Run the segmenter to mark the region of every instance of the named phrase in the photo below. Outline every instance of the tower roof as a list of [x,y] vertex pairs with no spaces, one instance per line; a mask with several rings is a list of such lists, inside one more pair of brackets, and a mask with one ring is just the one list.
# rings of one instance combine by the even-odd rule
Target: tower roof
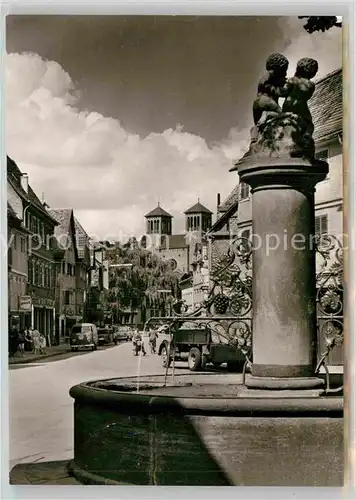
[[159,205],[157,207],[147,214],[145,216],[146,218],[153,217],[168,217],[170,218],[174,217],[167,212]]
[[198,202],[183,213],[188,214],[199,214],[203,213],[212,214],[212,212],[207,208],[200,203],[200,201],[198,201]]

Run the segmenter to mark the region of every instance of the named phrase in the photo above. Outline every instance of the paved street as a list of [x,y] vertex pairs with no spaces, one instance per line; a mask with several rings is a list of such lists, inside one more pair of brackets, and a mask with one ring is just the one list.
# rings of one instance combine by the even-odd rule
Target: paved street
[[[70,459],[73,455],[73,401],[69,394],[70,387],[82,381],[139,374],[143,375],[164,373],[159,356],[149,354],[139,358],[133,356],[131,343],[127,342],[108,349],[46,363],[36,363],[10,370],[9,374],[10,436],[10,469],[18,463],[39,462]],[[183,363],[178,363],[179,374],[188,371]]]

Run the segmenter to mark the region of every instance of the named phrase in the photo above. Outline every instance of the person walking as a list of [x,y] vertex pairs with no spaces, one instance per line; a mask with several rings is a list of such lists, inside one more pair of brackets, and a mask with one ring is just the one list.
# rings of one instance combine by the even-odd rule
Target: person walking
[[149,343],[151,351],[151,353],[156,353],[156,346],[158,335],[156,330],[155,329],[151,329],[149,333]]
[[27,328],[25,331],[25,348],[27,344],[28,350],[33,351],[33,345],[32,330],[31,328]]
[[46,352],[46,336],[42,333],[40,333],[40,338],[39,340],[40,344],[39,348],[40,350],[40,354],[45,354]]
[[25,329],[21,329],[18,336],[18,348],[20,356],[24,356],[25,346]]
[[39,331],[35,328],[33,329],[32,330],[32,341],[33,353],[35,354],[40,353],[41,349],[41,342],[40,335]]

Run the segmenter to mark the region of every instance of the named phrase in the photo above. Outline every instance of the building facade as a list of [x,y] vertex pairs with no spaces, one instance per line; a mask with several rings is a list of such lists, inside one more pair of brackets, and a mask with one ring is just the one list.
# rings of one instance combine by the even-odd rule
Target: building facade
[[10,203],[8,203],[7,211],[8,229],[8,302],[9,328],[16,327],[21,330],[26,326],[30,326],[31,316],[31,301],[30,297],[26,296],[27,288],[28,258],[27,260],[27,238],[28,234],[22,223],[22,218],[15,212]]
[[85,249],[82,249],[81,258],[79,258],[77,246],[77,232],[79,228],[78,221],[76,226],[73,209],[48,209],[49,214],[57,221],[57,225],[55,229],[55,237],[58,248],[56,256],[56,290],[55,294],[56,310],[56,338],[57,342],[62,343],[68,340],[72,326],[77,323],[83,320],[85,294],[86,292],[87,272],[83,263]]
[[17,301],[18,305],[18,314],[20,318],[20,326],[32,326],[45,334],[48,344],[54,341],[54,328],[55,306],[54,302],[55,282],[55,267],[54,256],[55,246],[53,242],[54,229],[57,223],[48,213],[44,205],[38,198],[30,186],[27,174],[22,172],[14,161],[8,157],[7,166],[7,172],[8,202],[21,224],[12,230],[12,268],[9,279],[11,286],[9,286],[10,313],[13,313]]
[[77,252],[76,275],[76,299],[77,311],[81,318],[84,318],[85,308],[88,295],[91,263],[90,256],[90,247],[89,236],[75,216],[74,217],[75,232]]

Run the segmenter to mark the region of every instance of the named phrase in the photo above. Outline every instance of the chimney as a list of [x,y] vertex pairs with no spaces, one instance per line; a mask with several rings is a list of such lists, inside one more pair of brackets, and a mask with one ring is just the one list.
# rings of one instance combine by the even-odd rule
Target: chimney
[[217,211],[219,211],[219,209],[221,202],[221,198],[220,193],[217,193]]
[[21,176],[21,186],[23,190],[27,193],[28,193],[28,175],[27,173],[23,173]]

